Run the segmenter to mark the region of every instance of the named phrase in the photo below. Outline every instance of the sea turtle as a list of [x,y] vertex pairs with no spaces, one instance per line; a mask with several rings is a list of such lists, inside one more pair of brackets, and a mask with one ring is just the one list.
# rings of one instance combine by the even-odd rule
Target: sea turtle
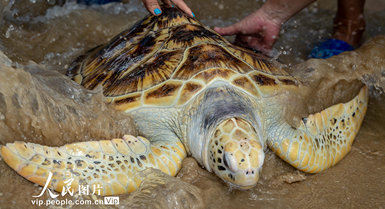
[[255,186],[259,178],[264,160],[264,149],[268,147],[284,160],[299,170],[310,173],[317,173],[334,165],[348,153],[361,124],[367,108],[368,96],[367,87],[363,86],[357,95],[348,102],[336,104],[302,119],[299,126],[294,128],[285,119],[284,114],[287,104],[280,99],[289,92],[295,93],[300,91],[301,83],[272,61],[261,55],[233,45],[209,28],[175,8],[163,8],[163,14],[159,16],[149,16],[115,37],[107,44],[94,48],[76,60],[69,68],[68,75],[74,80],[89,90],[101,85],[107,102],[133,118],[141,136],[126,135],[110,140],[79,142],[58,147],[49,147],[31,143],[21,142],[9,143],[1,148],[2,157],[7,164],[25,178],[40,185],[45,185],[48,176],[52,173],[51,187],[60,192],[64,187],[66,179],[72,178],[72,187],[76,190],[78,185],[98,185],[102,187],[102,195],[113,195],[131,192],[138,188],[144,178],[138,172],[147,168],[154,168],[173,176],[177,174],[181,167],[183,159],[188,155],[192,156],[203,166],[234,187],[245,189]]

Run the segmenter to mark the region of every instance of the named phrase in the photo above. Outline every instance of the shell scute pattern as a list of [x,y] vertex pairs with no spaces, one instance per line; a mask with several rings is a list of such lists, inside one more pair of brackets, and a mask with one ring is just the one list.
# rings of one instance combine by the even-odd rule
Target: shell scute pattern
[[230,54],[219,45],[209,44],[204,44],[189,48],[187,51],[187,55],[188,59],[186,59],[180,68],[176,72],[173,78],[177,79],[186,80],[204,70],[212,68],[221,67],[234,70],[241,73],[251,72],[252,68],[240,61]]
[[205,86],[200,83],[192,81],[188,81],[190,82],[185,83],[182,90],[181,89],[181,94],[183,95],[185,95],[178,100],[178,105],[182,105],[186,103],[192,96],[197,94],[197,92],[198,92],[204,88],[204,87]]
[[219,36],[219,35],[215,33],[205,29],[203,26],[197,25],[188,24],[184,25],[181,25],[170,30],[171,35],[170,38],[165,45],[165,48],[170,50],[174,49],[185,48],[191,46],[195,46],[202,43],[215,43],[219,44],[226,43],[224,39],[223,41]]
[[[143,60],[149,60],[154,61],[154,59],[149,59],[154,57],[161,59],[162,56],[154,56],[155,52],[160,48],[163,42],[163,38],[168,35],[166,31],[161,31],[163,32],[147,36],[141,40],[138,44],[133,47],[127,47],[120,52],[120,54],[114,54],[114,56],[108,59],[103,59],[98,63],[94,69],[86,67],[84,72],[84,76],[82,84],[87,88],[92,89],[101,84],[104,88],[105,95],[112,96],[118,96],[140,90],[142,90],[141,82],[148,77],[148,74],[152,75],[158,64],[156,63],[164,63],[163,60],[157,60],[157,62],[153,62],[154,67],[146,66],[145,70],[143,70],[144,65]],[[169,56],[164,56],[164,58],[169,58]],[[128,72],[127,69],[131,69]]]
[[232,84],[245,90],[252,95],[256,97],[258,97],[260,96],[260,92],[256,89],[258,89],[254,84],[247,76],[242,75],[233,79]]
[[115,98],[107,98],[107,102],[111,104],[114,99],[114,104],[116,109],[119,110],[123,111],[127,109],[131,109],[136,107],[140,105],[141,103],[141,98],[142,94],[141,92],[139,93],[129,94],[121,97]]
[[260,54],[255,53],[249,50],[239,47],[235,45],[228,45],[226,48],[232,55],[243,61],[248,64],[254,69],[258,71],[273,75],[280,76],[290,76],[284,69],[278,66],[278,63],[272,61],[267,59],[266,57]]
[[77,82],[84,85],[87,82],[83,82],[83,78],[90,74],[97,74],[98,67],[108,59],[114,57],[113,54],[118,54],[127,47],[133,46],[144,36],[150,31],[152,26],[154,23],[151,17],[140,21],[136,23],[133,27],[122,32],[116,36],[106,45],[100,45],[89,50],[83,55],[78,57],[71,65],[67,71],[67,75],[72,78]]
[[207,86],[219,79],[247,92],[251,95],[257,97],[268,94],[284,85],[296,85],[296,80],[273,62],[264,57],[251,51],[234,46],[213,31],[205,27],[194,19],[176,10],[172,10],[158,17],[152,16],[138,23],[130,30],[123,32],[116,37],[100,51],[101,47],[93,49],[101,52],[91,52],[77,59],[67,73],[77,81],[87,88],[92,89],[99,85],[103,85],[103,92],[109,102],[113,104],[117,109],[128,111],[143,106],[160,106],[181,105],[185,104]]
[[144,103],[148,105],[152,105],[165,106],[171,105],[176,99],[178,95],[180,89],[182,85],[182,81],[167,81],[167,82],[156,88],[154,90],[146,91],[144,96],[145,100]]
[[109,83],[104,85],[104,93],[110,97],[118,96],[147,90],[148,89],[169,79],[174,69],[178,64],[182,56],[182,54],[177,51],[172,51],[170,52],[162,52],[150,58],[149,61],[135,68],[128,73],[126,72],[117,79]]
[[188,24],[199,25],[200,23],[196,20],[176,10],[168,9],[170,8],[166,8],[164,9],[169,11],[162,13],[168,15],[154,16],[153,16],[148,19],[151,19],[150,22],[155,22],[154,27],[153,25],[152,30],[160,30],[177,26]]
[[237,74],[237,72],[233,70],[226,68],[209,68],[209,69],[199,72],[198,74],[191,78],[194,80],[198,80],[206,84],[210,83],[211,82],[215,79],[220,79],[227,80]]

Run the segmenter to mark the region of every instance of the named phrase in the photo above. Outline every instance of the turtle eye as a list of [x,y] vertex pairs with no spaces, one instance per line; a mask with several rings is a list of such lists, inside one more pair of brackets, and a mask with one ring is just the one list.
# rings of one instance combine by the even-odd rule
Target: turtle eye
[[233,172],[237,172],[238,170],[238,168],[236,160],[231,154],[225,152],[223,156],[223,160],[225,167],[226,167]]
[[223,158],[223,162],[225,166],[225,167],[229,168],[229,167],[226,156],[225,155],[224,153]]

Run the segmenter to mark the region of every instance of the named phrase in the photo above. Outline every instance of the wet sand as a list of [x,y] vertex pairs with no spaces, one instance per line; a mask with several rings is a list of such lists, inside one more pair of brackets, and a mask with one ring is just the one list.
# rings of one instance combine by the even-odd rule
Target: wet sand
[[[126,206],[130,208],[169,208],[175,206],[182,208],[343,208],[385,208],[385,95],[372,90],[368,111],[361,129],[353,145],[352,151],[337,165],[321,173],[312,175],[299,172],[281,160],[270,151],[267,152],[261,180],[255,188],[246,191],[232,190],[214,175],[201,168],[190,158],[186,159],[183,168],[176,179],[154,172],[157,174],[145,173],[150,177],[137,192],[129,195],[122,195],[120,207]],[[41,64],[45,68],[63,73],[66,67],[73,59],[84,51],[106,41],[147,14],[138,0],[130,1],[125,4],[116,4],[89,7],[67,3],[61,7],[51,5],[44,1],[29,2],[21,1],[16,4],[3,0],[0,5],[2,10],[0,23],[0,49],[14,62],[24,65],[31,61]],[[274,52],[280,61],[292,65],[304,61],[312,46],[324,37],[330,36],[334,5],[328,0],[329,4],[314,5],[301,13],[285,25]],[[188,2],[199,19],[209,26],[223,26],[240,19],[261,5],[262,1],[240,1],[235,5],[230,1],[212,1],[208,2],[199,0]],[[31,208],[32,195],[37,195],[41,189],[19,176],[0,160],[0,208]],[[367,1],[367,28],[364,39],[385,33],[385,8],[380,9],[375,2]],[[16,140],[23,140],[22,136],[13,134],[14,139],[8,138],[9,134],[3,132],[0,142],[3,143]],[[63,141],[53,142],[53,145],[62,145]],[[76,137],[66,141],[79,141]],[[23,120],[25,116],[20,116],[19,120]],[[28,138],[29,141],[37,140]]]

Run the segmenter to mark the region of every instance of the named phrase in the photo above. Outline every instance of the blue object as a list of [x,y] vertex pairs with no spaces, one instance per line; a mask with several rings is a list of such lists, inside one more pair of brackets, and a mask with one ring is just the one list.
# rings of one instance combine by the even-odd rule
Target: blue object
[[335,55],[337,55],[345,51],[349,51],[353,50],[353,47],[347,43],[341,40],[335,39],[329,39],[323,42],[322,42],[313,48],[309,56],[309,58],[314,58],[325,59]]
[[192,12],[193,17],[195,17],[195,14]]
[[155,8],[157,9],[154,9],[154,13],[157,15],[161,14],[161,10],[159,8]]
[[88,5],[99,4],[105,4],[113,2],[121,2],[121,0],[77,0],[77,3],[82,4]]

